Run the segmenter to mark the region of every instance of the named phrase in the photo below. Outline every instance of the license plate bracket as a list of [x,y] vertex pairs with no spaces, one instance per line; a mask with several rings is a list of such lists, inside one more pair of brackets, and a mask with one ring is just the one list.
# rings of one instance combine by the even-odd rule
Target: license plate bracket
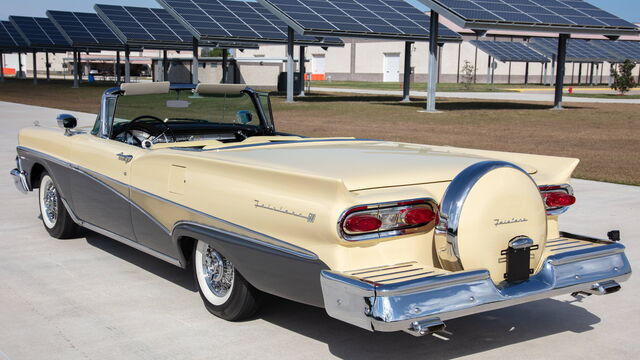
[[504,275],[505,279],[510,282],[527,281],[532,273],[533,274],[534,269],[530,268],[531,251],[538,249],[538,245],[533,245],[533,246],[522,248],[509,248],[501,251],[501,255],[506,256],[506,272]]

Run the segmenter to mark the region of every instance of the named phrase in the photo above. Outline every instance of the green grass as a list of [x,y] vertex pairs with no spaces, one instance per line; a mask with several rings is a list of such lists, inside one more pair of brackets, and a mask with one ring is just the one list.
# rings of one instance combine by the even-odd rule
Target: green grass
[[640,94],[627,95],[621,96],[617,94],[593,94],[575,93],[570,95],[566,94],[564,95],[567,96],[574,97],[591,98],[595,98],[616,99],[640,99]]

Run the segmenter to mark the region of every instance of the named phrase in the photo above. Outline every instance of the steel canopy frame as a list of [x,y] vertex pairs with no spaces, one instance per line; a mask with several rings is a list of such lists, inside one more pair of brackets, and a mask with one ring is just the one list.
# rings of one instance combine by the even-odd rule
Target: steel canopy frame
[[[507,20],[507,17],[500,17],[487,9],[480,12],[475,12],[473,6],[482,10],[474,1],[465,1],[450,2],[450,0],[418,0],[429,7],[433,13],[441,13],[455,24],[464,28],[473,30],[480,34],[493,29],[521,31],[534,31],[559,33],[557,52],[557,62],[554,109],[562,109],[562,93],[564,78],[564,69],[566,62],[567,41],[571,34],[592,34],[603,35],[614,39],[624,35],[637,35],[640,31],[636,26],[581,0],[573,0],[565,4],[562,0],[553,4],[559,4],[566,10],[576,10],[570,4],[583,6],[594,11],[577,11],[585,15],[580,17],[572,17],[570,21],[565,17],[565,23],[554,22],[557,18],[563,19],[556,14],[550,17],[534,15],[542,19],[548,19],[553,21],[539,20],[518,12],[524,12],[519,4],[514,1],[504,0],[507,4],[514,5],[513,14],[519,15],[524,19],[512,20]],[[462,10],[452,9],[457,6],[466,6],[472,9],[466,13],[482,15],[475,19],[462,14]],[[590,14],[606,14],[610,22],[596,21],[597,16]],[[428,89],[431,91],[435,92],[435,89]],[[599,23],[604,25],[593,25]],[[448,1],[452,6],[447,5]]]
[[[325,18],[324,22],[329,25],[325,28],[317,28],[305,27],[304,22],[300,21],[286,9],[282,9],[272,0],[258,0],[258,2],[281,20],[286,23],[288,27],[298,34],[312,36],[335,36],[357,38],[400,40],[405,40],[403,88],[403,97],[402,101],[406,102],[410,101],[411,50],[414,42],[419,41],[430,41],[434,29],[430,27],[423,27],[424,33],[416,33],[406,32],[383,18],[391,10],[404,17],[401,21],[414,22],[408,15],[386,4],[389,7],[382,15],[369,11],[385,23],[381,28],[390,29],[396,29],[396,32],[378,31],[372,30],[379,27],[366,23],[358,23],[357,29],[350,26],[346,28],[338,28],[337,25],[342,23],[334,23]],[[438,43],[451,42],[462,42],[461,36],[439,23],[435,32]],[[288,78],[287,97],[287,102],[293,102],[293,88],[288,86],[294,82],[292,77]],[[338,5],[331,3],[326,3],[337,8],[332,10],[338,10]],[[409,4],[404,5],[420,12]],[[428,15],[423,13],[425,20],[429,19]],[[312,8],[308,7],[309,11],[316,11]],[[362,4],[363,9],[369,4]],[[351,17],[345,12],[346,17]],[[334,29],[328,28],[333,25]],[[439,68],[436,63],[435,69]],[[354,22],[358,20],[352,18]]]

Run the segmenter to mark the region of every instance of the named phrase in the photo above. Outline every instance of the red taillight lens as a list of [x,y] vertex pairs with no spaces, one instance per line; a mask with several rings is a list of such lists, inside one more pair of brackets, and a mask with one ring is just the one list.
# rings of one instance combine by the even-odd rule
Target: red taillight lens
[[430,222],[434,220],[436,216],[435,212],[428,208],[412,208],[414,209],[409,209],[404,212],[402,217],[405,223],[409,225],[414,225],[425,224]]
[[437,206],[431,199],[423,200],[425,199],[401,202],[381,204],[374,204],[355,207],[348,210],[342,219],[340,224],[342,237],[346,240],[351,241],[356,241],[389,236],[394,236],[425,231],[427,230],[426,226],[437,218]]
[[549,208],[563,207],[572,205],[576,202],[576,198],[574,196],[562,191],[556,191],[552,192],[542,193],[545,201],[545,205]]
[[382,221],[376,217],[371,215],[356,215],[348,216],[344,223],[344,227],[347,231],[356,233],[359,232],[370,232],[378,230],[382,226]]

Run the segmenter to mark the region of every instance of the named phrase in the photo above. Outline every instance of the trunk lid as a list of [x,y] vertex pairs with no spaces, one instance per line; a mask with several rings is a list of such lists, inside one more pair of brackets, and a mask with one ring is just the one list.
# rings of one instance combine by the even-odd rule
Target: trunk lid
[[[305,174],[342,180],[348,190],[352,191],[366,189],[450,181],[461,171],[471,165],[489,159],[478,155],[455,153],[441,147],[380,141],[336,140],[306,140],[281,143],[275,142],[263,144],[255,144],[224,147],[214,150],[198,152],[199,155],[251,166],[275,169],[280,171]],[[521,165],[528,173],[535,173],[535,169]]]

